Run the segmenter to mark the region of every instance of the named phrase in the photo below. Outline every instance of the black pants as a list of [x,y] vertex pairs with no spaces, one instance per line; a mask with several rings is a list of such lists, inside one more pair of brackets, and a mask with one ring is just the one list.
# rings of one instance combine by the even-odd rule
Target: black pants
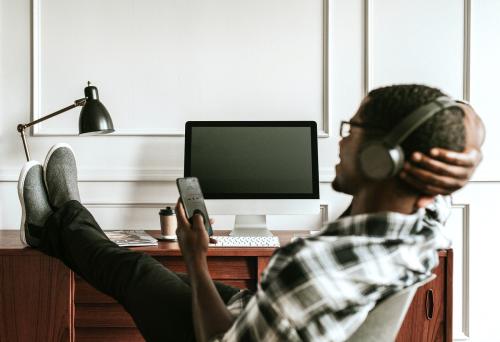
[[[148,341],[195,341],[191,306],[191,291],[188,276],[170,271],[153,258],[143,253],[136,252],[120,247],[107,238],[89,211],[77,201],[70,201],[57,210],[48,220],[44,228],[39,249],[47,254],[58,258],[97,289],[114,298],[130,313],[144,338]],[[216,282],[217,290],[226,304],[232,296],[237,293],[239,289]]]

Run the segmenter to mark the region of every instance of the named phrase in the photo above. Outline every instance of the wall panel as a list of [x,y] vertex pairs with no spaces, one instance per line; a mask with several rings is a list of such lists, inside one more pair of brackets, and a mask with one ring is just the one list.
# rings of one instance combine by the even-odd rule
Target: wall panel
[[[500,276],[496,269],[496,261],[498,257],[498,241],[500,241],[500,231],[497,227],[495,215],[499,210],[498,201],[495,200],[495,194],[500,191],[500,182],[473,182],[453,196],[453,202],[457,204],[466,204],[468,208],[469,226],[468,238],[464,236],[468,242],[468,264],[468,285],[465,281],[462,286],[468,286],[469,298],[468,303],[461,303],[469,307],[468,322],[454,320],[454,324],[463,328],[463,334],[457,333],[455,337],[460,338],[470,337],[470,341],[478,342],[500,341],[500,335],[498,331],[498,311],[500,307],[500,298],[495,295],[500,281]],[[454,263],[459,267],[461,260],[457,256]],[[456,297],[454,303],[457,307]]]
[[[279,119],[285,116],[290,120],[315,120],[328,134],[327,79],[328,0],[299,0],[287,1],[286,6],[280,0],[238,1],[219,0],[209,2],[197,0],[185,1],[86,1],[34,0],[33,5],[33,102],[34,117],[60,107],[62,99],[71,99],[81,95],[81,89],[87,80],[93,80],[101,89],[103,98],[112,110],[118,135],[182,135],[186,120],[260,120]],[[63,134],[74,133],[75,117],[67,116],[62,119],[41,124],[34,128],[35,134]]]
[[413,1],[381,0],[372,1],[368,0],[370,7],[368,16],[369,26],[368,31],[369,35],[368,54],[369,82],[368,87],[372,89],[380,86],[401,83],[422,83],[438,87],[456,98],[463,98],[464,28],[464,0],[435,0]]
[[471,57],[470,74],[471,80],[470,99],[477,112],[481,115],[487,129],[487,138],[483,147],[484,159],[474,178],[479,181],[500,181],[500,159],[498,154],[499,138],[495,131],[500,127],[500,120],[498,100],[498,81],[500,77],[500,45],[499,41],[500,33],[500,24],[498,19],[500,15],[500,2],[492,0],[474,0],[471,7]]

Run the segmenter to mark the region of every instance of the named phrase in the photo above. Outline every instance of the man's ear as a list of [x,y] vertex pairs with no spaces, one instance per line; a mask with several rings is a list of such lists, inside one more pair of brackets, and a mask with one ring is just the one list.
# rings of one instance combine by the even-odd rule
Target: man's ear
[[419,196],[416,203],[417,208],[424,208],[434,201],[434,196],[427,196],[421,195],[423,196]]

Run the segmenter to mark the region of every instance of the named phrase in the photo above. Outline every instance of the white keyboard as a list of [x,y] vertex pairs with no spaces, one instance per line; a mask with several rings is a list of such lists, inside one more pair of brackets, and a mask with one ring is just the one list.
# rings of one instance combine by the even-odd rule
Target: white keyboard
[[253,236],[243,236],[239,237],[231,236],[211,236],[218,242],[215,244],[210,244],[211,247],[280,247],[279,239],[275,236],[265,236],[261,237]]

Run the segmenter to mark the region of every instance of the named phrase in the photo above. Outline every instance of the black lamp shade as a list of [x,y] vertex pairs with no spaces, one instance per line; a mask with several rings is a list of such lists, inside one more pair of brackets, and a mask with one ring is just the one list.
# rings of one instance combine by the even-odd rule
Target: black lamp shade
[[99,101],[97,88],[94,86],[89,86],[85,88],[86,102],[81,111],[79,119],[79,135],[86,135],[105,134],[114,132],[114,128],[112,120],[105,106]]

